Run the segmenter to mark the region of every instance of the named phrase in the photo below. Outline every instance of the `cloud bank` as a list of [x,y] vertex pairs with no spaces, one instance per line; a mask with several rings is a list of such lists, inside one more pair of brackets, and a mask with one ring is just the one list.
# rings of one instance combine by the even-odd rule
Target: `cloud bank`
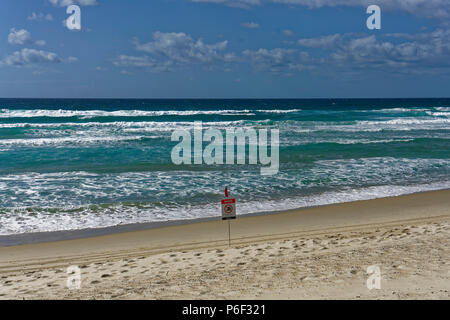
[[208,69],[228,70],[232,67],[244,64],[250,66],[255,72],[267,72],[279,74],[289,74],[312,70],[320,71],[333,69],[337,71],[349,71],[374,70],[384,72],[413,73],[433,73],[446,72],[450,66],[450,29],[438,29],[431,32],[416,34],[397,33],[377,36],[373,35],[352,33],[327,35],[318,37],[297,39],[297,47],[289,48],[271,48],[247,49],[240,52],[227,52],[228,41],[208,44],[199,39],[195,40],[190,36],[184,33],[172,33],[154,32],[152,41],[142,43],[137,37],[132,40],[135,50],[142,55],[120,55],[112,61],[115,66],[124,68],[135,67],[157,72],[172,71],[178,67],[202,66]]
[[56,53],[39,50],[24,48],[23,50],[17,51],[10,55],[5,58],[1,63],[1,64],[9,66],[20,66],[18,67],[44,63],[47,64],[60,63],[61,60]]
[[228,62],[234,60],[234,55],[225,53],[224,52],[229,41],[224,41],[211,44],[204,43],[202,39],[195,40],[190,36],[184,33],[171,33],[155,32],[153,35],[153,41],[142,43],[138,38],[134,38],[132,42],[137,52],[142,52],[149,55],[137,56],[121,55],[114,60],[113,64],[120,67],[143,67],[151,69],[153,71],[170,71],[173,67],[193,64],[214,66],[217,62]]

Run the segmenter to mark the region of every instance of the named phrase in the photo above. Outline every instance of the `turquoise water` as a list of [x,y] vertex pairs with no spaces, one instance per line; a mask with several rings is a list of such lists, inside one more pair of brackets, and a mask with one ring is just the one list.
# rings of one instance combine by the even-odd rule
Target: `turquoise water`
[[[238,200],[238,214],[277,210],[449,188],[450,184],[450,99],[298,100],[100,100],[0,99],[0,234],[8,234],[103,227],[121,224],[217,216],[221,214],[219,206],[225,184]],[[173,130],[182,128],[191,129],[194,121],[203,121],[203,128],[275,128],[280,130],[280,171],[276,176],[261,176],[259,165],[173,165],[170,156],[171,150],[177,143],[170,140]]]

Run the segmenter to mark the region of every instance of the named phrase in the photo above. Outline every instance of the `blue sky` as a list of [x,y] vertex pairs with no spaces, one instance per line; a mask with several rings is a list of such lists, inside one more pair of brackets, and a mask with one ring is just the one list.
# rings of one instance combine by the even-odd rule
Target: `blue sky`
[[[0,15],[0,97],[153,98],[313,98],[336,97],[450,97],[450,0],[372,0],[135,0],[5,0]],[[81,7],[82,31],[70,31],[62,23],[68,16],[66,6],[74,3]],[[366,26],[366,9],[369,4],[378,4],[382,11],[382,30],[369,30]]]

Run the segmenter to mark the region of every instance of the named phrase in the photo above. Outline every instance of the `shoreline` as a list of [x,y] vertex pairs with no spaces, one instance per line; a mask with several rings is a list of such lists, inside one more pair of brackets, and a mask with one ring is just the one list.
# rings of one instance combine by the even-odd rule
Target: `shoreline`
[[[290,211],[277,214],[243,217],[231,221],[232,241],[228,247],[227,223],[222,221],[208,221],[78,239],[4,247],[0,247],[0,299],[254,299],[450,299],[450,194],[450,189],[393,197],[344,203]],[[368,266],[381,267],[381,290],[369,290],[366,286]],[[82,277],[82,284],[79,290],[68,290],[67,285],[68,266],[78,266]]]
[[[313,232],[324,232],[341,228],[370,227],[376,225],[401,223],[402,221],[432,218],[450,215],[450,189],[435,191],[423,192],[399,196],[349,202],[284,211],[279,213],[241,216],[236,220],[231,221],[231,236],[233,244],[246,243],[261,238],[266,239]],[[172,224],[139,230],[110,233],[72,239],[43,242],[38,242],[0,247],[0,268],[7,255],[40,258],[47,256],[78,256],[79,252],[89,255],[95,252],[136,250],[136,248],[143,248],[147,251],[157,252],[209,246],[228,246],[228,234],[227,224],[218,217],[204,221],[193,221],[189,223]]]
[[[174,226],[180,226],[193,224],[212,221],[221,221],[221,216],[210,217],[161,221],[134,223],[96,228],[91,228],[71,230],[66,230],[42,232],[37,232],[6,235],[0,235],[0,248],[4,247],[33,244],[82,239],[132,232],[149,230]],[[283,214],[293,212],[300,212],[306,210],[317,208],[324,208],[344,204],[357,203],[367,201],[372,201],[380,199],[389,199],[420,194],[437,192],[450,191],[450,189],[438,189],[440,190],[422,191],[394,196],[383,197],[345,202],[341,202],[329,204],[312,206],[274,211],[268,211],[251,213],[238,215],[238,219],[249,217],[254,217]]]

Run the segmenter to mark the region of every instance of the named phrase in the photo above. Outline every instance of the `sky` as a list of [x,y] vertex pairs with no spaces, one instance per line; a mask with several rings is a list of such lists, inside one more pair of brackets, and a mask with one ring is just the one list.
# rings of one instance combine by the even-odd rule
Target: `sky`
[[[35,98],[343,98],[450,97],[450,0],[181,0],[3,0],[0,12],[0,97]],[[81,30],[68,30],[65,21],[70,15],[65,12],[70,5],[78,5],[81,10]],[[365,11],[369,5],[378,5],[381,10],[381,29],[368,29],[366,22],[370,15]]]

